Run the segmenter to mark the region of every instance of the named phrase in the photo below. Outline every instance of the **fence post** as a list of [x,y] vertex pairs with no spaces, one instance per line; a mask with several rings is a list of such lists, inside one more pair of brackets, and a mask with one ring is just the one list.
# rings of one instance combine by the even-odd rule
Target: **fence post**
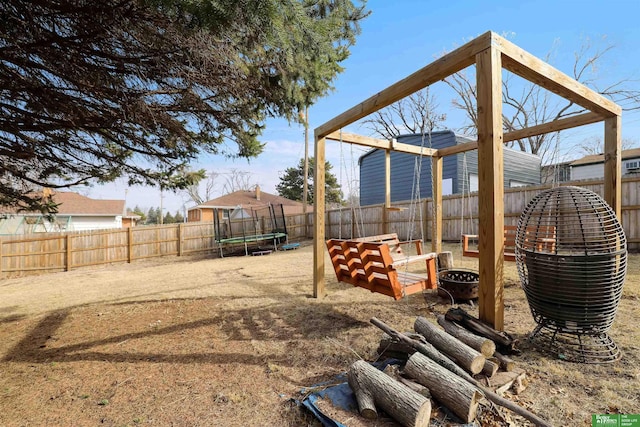
[[357,231],[358,229],[356,226],[356,232],[355,234],[353,230],[354,228],[354,223],[355,225],[357,220],[355,210],[352,206],[351,211],[351,227],[352,229],[351,234],[351,238],[357,237],[355,238],[364,237],[359,235],[361,234]]
[[182,256],[183,247],[182,246],[183,226],[183,225],[181,222],[178,226],[177,234],[178,244],[178,256]]
[[[337,235],[333,230],[333,225],[331,221],[331,214],[332,210],[327,210],[326,212],[325,229],[325,235],[331,237],[335,237],[339,236],[339,232]],[[308,237],[308,226],[307,228],[308,221],[309,220],[305,219],[305,224],[304,233],[305,237]],[[304,215],[308,215],[310,214],[306,214]]]
[[127,242],[128,250],[128,254],[127,259],[128,257],[128,263],[131,263],[133,259],[133,228],[130,226],[128,229],[128,235]]
[[2,254],[3,252],[2,248],[3,246],[3,242],[1,238],[0,239],[0,278],[2,274],[3,260]]
[[159,229],[160,226],[159,225],[155,225],[155,240],[156,252],[156,256],[160,256],[162,255],[161,248],[160,236]]
[[72,262],[72,251],[71,244],[72,242],[70,234],[66,234],[65,238],[66,252],[65,267],[65,271],[69,271],[71,270]]
[[104,263],[106,264],[108,263],[110,258],[109,253],[109,235],[106,233],[104,233],[103,236],[104,254]]
[[391,207],[386,205],[382,205],[381,209],[382,225],[382,233],[380,234],[388,234],[389,232],[389,218],[388,220],[389,212],[388,207]]

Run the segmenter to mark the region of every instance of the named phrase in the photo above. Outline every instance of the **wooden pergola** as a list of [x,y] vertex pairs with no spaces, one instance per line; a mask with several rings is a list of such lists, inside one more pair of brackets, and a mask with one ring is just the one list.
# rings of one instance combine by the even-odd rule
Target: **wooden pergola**
[[[442,238],[442,157],[471,150],[478,149],[479,225],[479,268],[480,280],[479,317],[500,331],[504,328],[503,278],[504,226],[503,143],[535,135],[543,134],[604,121],[604,198],[620,219],[621,210],[621,107],[495,33],[487,32],[337,116],[315,129],[315,150],[314,271],[314,297],[319,298],[325,296],[325,139],[337,140],[386,150],[386,207],[390,207],[389,178],[389,154],[391,150],[432,156],[434,218],[432,230],[432,250],[440,253]],[[472,65],[476,65],[478,134],[477,141],[440,149],[421,149],[415,146],[339,132],[342,128],[409,95]],[[503,134],[502,109],[502,72],[503,68],[528,80],[584,108],[589,112]]]

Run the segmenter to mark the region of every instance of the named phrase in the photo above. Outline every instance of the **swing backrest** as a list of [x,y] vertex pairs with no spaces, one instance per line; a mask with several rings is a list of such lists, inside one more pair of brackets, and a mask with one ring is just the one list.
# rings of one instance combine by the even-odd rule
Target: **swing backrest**
[[395,258],[401,258],[406,256],[402,248],[403,245],[410,244],[415,244],[415,251],[417,255],[422,255],[422,239],[411,240],[407,241],[400,241],[398,237],[397,233],[388,233],[390,234],[377,235],[351,239],[360,242],[369,242],[382,243],[388,245],[392,255]]
[[395,268],[389,245],[371,242],[362,242],[351,240],[330,239],[326,243],[328,250],[338,281],[367,289],[371,291],[390,296],[397,300],[405,296],[427,289],[434,289],[437,285],[436,279],[435,254],[420,255],[420,259],[426,262],[428,275],[421,275],[399,271]]

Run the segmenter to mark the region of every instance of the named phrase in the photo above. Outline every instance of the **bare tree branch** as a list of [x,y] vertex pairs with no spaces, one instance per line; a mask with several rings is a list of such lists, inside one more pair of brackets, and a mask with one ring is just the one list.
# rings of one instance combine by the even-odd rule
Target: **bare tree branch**
[[223,186],[223,193],[228,194],[237,191],[242,191],[240,190],[248,191],[255,187],[255,183],[251,183],[252,176],[251,172],[239,170],[234,168],[225,174],[225,182]]
[[[594,136],[587,139],[583,141],[576,146],[583,154],[588,155],[599,155],[603,154],[604,150],[604,143],[602,137],[598,136]],[[622,149],[625,150],[636,148],[640,145],[639,141],[636,139],[626,138],[622,138]]]
[[438,106],[433,95],[429,94],[428,90],[426,89],[417,92],[375,113],[372,118],[365,120],[364,123],[379,136],[385,139],[392,139],[406,133],[421,134],[443,127],[447,114],[437,113]]
[[183,190],[182,191],[189,199],[199,205],[213,198],[214,191],[217,186],[217,182],[220,174],[216,172],[208,172],[206,175],[206,179],[200,182],[196,182],[190,185]]
[[[503,126],[505,131],[513,131],[556,120],[584,112],[583,108],[570,101],[562,99],[533,83],[514,81],[512,73],[506,73],[503,82]],[[614,45],[595,46],[589,39],[584,39],[579,49],[575,52],[572,70],[573,78],[621,105],[624,111],[640,109],[640,92],[638,82],[628,77],[623,77],[598,88],[603,78],[600,74],[600,69],[608,54],[614,50]],[[477,133],[477,94],[475,84],[475,72],[465,70],[448,77],[445,81],[458,97],[452,101],[453,106],[465,112],[468,121],[458,130],[467,133]],[[557,152],[550,147],[558,142],[558,133],[534,136],[511,142],[509,146],[541,156],[543,163],[551,162],[549,155]],[[555,54],[555,45],[545,57],[546,62],[551,62]]]

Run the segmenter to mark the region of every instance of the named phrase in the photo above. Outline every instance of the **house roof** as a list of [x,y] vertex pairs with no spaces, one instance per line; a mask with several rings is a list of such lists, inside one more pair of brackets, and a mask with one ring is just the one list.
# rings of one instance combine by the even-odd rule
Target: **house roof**
[[300,207],[304,206],[301,202],[295,201],[276,195],[265,192],[259,190],[242,190],[230,193],[203,203],[197,206],[189,208],[189,210],[207,208],[226,208],[233,209],[240,205],[244,208],[259,208],[267,206],[270,204],[282,204],[284,208],[288,206],[295,207]]
[[[588,155],[580,159],[575,160],[570,164],[573,166],[600,163],[604,162],[604,154],[598,154],[596,155]],[[635,149],[622,150],[622,160],[633,158],[640,158],[640,148],[633,148]]]
[[[59,204],[57,215],[86,215],[90,216],[107,215],[123,215],[125,204],[125,200],[105,200],[93,199],[74,192],[54,192],[52,196],[55,203]],[[38,212],[29,212],[23,211],[19,212],[16,208],[5,207],[1,209],[3,213],[17,213],[26,215],[33,214],[41,214]]]

